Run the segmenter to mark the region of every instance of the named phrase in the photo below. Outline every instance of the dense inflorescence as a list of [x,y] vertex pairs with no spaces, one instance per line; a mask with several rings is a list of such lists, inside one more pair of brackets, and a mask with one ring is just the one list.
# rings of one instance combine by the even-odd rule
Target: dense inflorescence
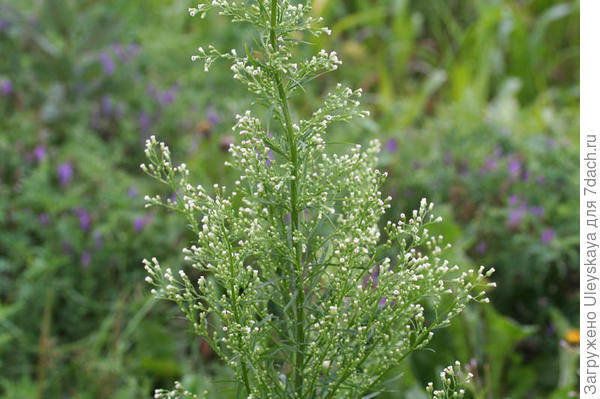
[[461,365],[459,361],[456,361],[454,365],[447,366],[442,372],[441,370],[439,377],[442,383],[442,389],[434,389],[434,384],[430,381],[426,388],[427,393],[430,399],[463,399],[467,392],[464,387],[469,386],[472,382],[474,375],[469,372],[465,372],[461,369]]
[[238,116],[234,129],[239,135],[239,143],[230,146],[231,161],[226,163],[241,173],[232,189],[216,185],[209,189],[191,184],[186,164],[174,166],[168,147],[153,137],[147,142],[146,153],[150,162],[141,169],[171,187],[176,199],[146,198],[148,205],[161,205],[181,212],[198,239],[183,251],[192,271],[166,269],[155,259],[143,261],[155,296],[177,302],[192,324],[194,332],[206,339],[216,353],[231,366],[247,398],[359,398],[377,388],[384,374],[413,351],[428,345],[434,329],[444,326],[472,300],[487,301],[484,288],[491,273],[483,268],[461,272],[442,258],[443,237],[430,235],[427,226],[439,220],[431,214],[432,204],[423,199],[419,209],[382,229],[378,226],[392,198],[382,198],[380,188],[386,176],[375,167],[381,144],[372,140],[365,149],[358,144],[342,155],[327,153],[324,135],[330,123],[369,115],[358,108],[361,92],[338,85],[324,98],[322,106],[308,118],[294,120],[288,106],[288,95],[325,72],[336,70],[341,63],[334,52],[321,51],[306,61],[293,62],[298,32],[312,34],[330,33],[310,13],[310,4],[293,4],[288,0],[248,2],[219,0],[190,9],[190,15],[203,15],[212,8],[236,21],[253,24],[259,32],[254,49],[245,48],[243,57],[234,49],[223,54],[212,46],[191,58],[204,61],[206,70],[219,58],[231,61],[233,77],[243,83],[269,107],[279,127],[263,122],[249,110]]

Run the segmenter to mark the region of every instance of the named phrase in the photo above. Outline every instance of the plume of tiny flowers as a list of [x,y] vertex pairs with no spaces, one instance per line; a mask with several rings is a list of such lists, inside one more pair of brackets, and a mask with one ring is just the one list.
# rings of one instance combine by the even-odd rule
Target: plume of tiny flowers
[[456,361],[454,365],[451,365],[445,368],[440,373],[439,377],[442,383],[442,389],[435,389],[432,382],[428,383],[426,390],[430,399],[461,399],[465,397],[466,393],[466,389],[471,383],[473,377],[472,373],[463,371],[460,362]]
[[175,389],[172,391],[161,389],[157,389],[154,395],[154,399],[199,399],[199,396],[194,394],[189,391],[185,389],[181,383],[176,380],[174,384]]
[[[433,204],[422,199],[419,208],[380,229],[380,220],[390,206],[391,197],[382,198],[381,187],[387,175],[376,168],[382,145],[375,139],[365,146],[355,145],[342,154],[329,154],[324,136],[332,123],[369,115],[359,108],[362,89],[352,89],[338,84],[325,95],[320,106],[303,119],[290,111],[288,96],[323,73],[337,69],[341,63],[335,52],[320,51],[306,60],[294,60],[294,47],[316,35],[330,32],[311,13],[311,3],[286,0],[256,1],[214,0],[190,9],[192,17],[214,10],[236,22],[251,23],[257,30],[254,47],[224,51],[209,45],[191,59],[203,62],[206,70],[219,59],[230,62],[233,78],[245,84],[251,93],[272,106],[274,122],[260,119],[250,110],[237,115],[233,130],[239,136],[227,147],[231,158],[225,163],[240,173],[232,187],[193,185],[186,165],[173,162],[168,146],[153,136],[146,142],[147,164],[140,165],[143,171],[167,185],[175,198],[145,197],[147,206],[161,205],[182,213],[196,238],[182,251],[193,274],[163,265],[155,258],[143,261],[154,296],[177,302],[194,329],[233,370],[240,391],[246,398],[360,398],[382,388],[381,381],[386,372],[404,360],[409,353],[427,346],[437,328],[447,325],[471,300],[487,302],[485,287],[493,270],[478,269],[465,271],[443,259],[443,251],[450,246],[441,237],[430,234],[428,226],[441,220],[432,214]],[[304,33],[306,40],[296,40]]]

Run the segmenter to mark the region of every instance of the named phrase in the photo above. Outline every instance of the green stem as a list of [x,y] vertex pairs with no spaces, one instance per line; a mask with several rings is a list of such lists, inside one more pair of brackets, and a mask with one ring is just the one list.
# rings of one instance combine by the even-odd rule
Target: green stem
[[[238,311],[238,307],[236,297],[237,293],[235,289],[234,279],[235,273],[233,265],[234,265],[231,245],[228,239],[225,239],[226,243],[228,252],[229,261],[230,265],[231,281],[230,287],[231,293],[232,304],[234,312],[234,317],[237,324],[240,324],[240,320]],[[242,379],[246,390],[248,395],[252,394],[251,393],[246,362],[244,359],[240,359],[241,363],[242,373]],[[227,234],[225,230],[224,226],[221,226],[223,237],[227,237]],[[239,335],[237,338],[239,339]]]
[[[296,342],[298,346],[295,353],[294,382],[294,390],[297,397],[302,397],[302,391],[304,360],[305,333],[304,332],[304,297],[303,274],[301,256],[301,243],[294,244],[296,257],[295,262],[295,286],[296,294],[295,305],[296,329],[295,334]],[[292,231],[292,240],[299,229],[298,188],[297,182],[298,178],[298,158],[296,141],[293,132],[286,91],[280,77],[279,71],[273,71],[284,121],[283,126],[285,130],[287,143],[290,151],[290,160],[292,164],[292,178],[290,184],[290,203]],[[271,19],[270,42],[272,47],[272,51],[276,51],[277,47],[277,34],[276,30],[277,22],[277,0],[271,0],[270,15]]]

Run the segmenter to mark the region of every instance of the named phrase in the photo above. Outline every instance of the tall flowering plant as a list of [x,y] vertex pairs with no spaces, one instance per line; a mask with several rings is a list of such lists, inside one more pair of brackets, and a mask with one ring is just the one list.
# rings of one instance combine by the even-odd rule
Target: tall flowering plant
[[[321,74],[337,69],[341,62],[335,53],[322,50],[309,59],[294,61],[294,48],[312,36],[331,33],[311,15],[311,4],[287,0],[255,1],[215,0],[190,9],[190,14],[203,16],[213,9],[237,22],[249,23],[257,29],[254,46],[222,52],[212,46],[191,57],[193,61],[203,61],[205,71],[218,59],[230,60],[234,78],[245,84],[269,111],[262,120],[249,110],[239,116],[233,129],[239,133],[239,143],[230,146],[231,162],[227,164],[241,172],[232,189],[215,185],[210,189],[192,184],[185,164],[173,165],[168,147],[152,137],[145,148],[149,163],[141,166],[144,171],[169,186],[175,194],[176,200],[147,197],[147,206],[162,205],[182,213],[197,239],[183,251],[192,268],[175,272],[160,265],[157,259],[143,261],[155,296],[177,302],[194,329],[233,370],[245,398],[359,398],[377,389],[386,373],[413,351],[428,345],[435,329],[448,324],[470,300],[487,301],[483,287],[487,285],[483,268],[462,273],[442,259],[443,237],[430,235],[427,226],[437,220],[431,213],[432,205],[423,199],[418,210],[380,228],[379,223],[392,198],[381,198],[380,188],[386,176],[376,168],[380,144],[374,140],[364,149],[358,144],[341,155],[328,153],[325,132],[331,123],[369,115],[359,109],[360,92],[338,84],[326,95],[321,106],[303,119],[290,109],[289,98]],[[175,392],[157,391],[156,397],[193,396],[178,385]]]

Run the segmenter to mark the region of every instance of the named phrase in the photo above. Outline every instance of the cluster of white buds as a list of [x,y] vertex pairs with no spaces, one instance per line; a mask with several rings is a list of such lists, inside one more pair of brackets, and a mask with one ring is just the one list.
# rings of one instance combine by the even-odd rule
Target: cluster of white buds
[[425,389],[431,399],[461,399],[465,397],[466,393],[466,388],[471,385],[473,377],[472,373],[463,371],[460,362],[456,360],[455,364],[448,366],[441,371],[439,376],[442,383],[442,389],[435,389],[433,383],[429,382]]
[[[154,399],[199,399],[198,395],[192,393],[184,388],[180,382],[175,381],[174,386],[175,389],[171,391],[162,389],[156,389],[154,395]],[[204,392],[202,397],[206,397],[209,392]]]

